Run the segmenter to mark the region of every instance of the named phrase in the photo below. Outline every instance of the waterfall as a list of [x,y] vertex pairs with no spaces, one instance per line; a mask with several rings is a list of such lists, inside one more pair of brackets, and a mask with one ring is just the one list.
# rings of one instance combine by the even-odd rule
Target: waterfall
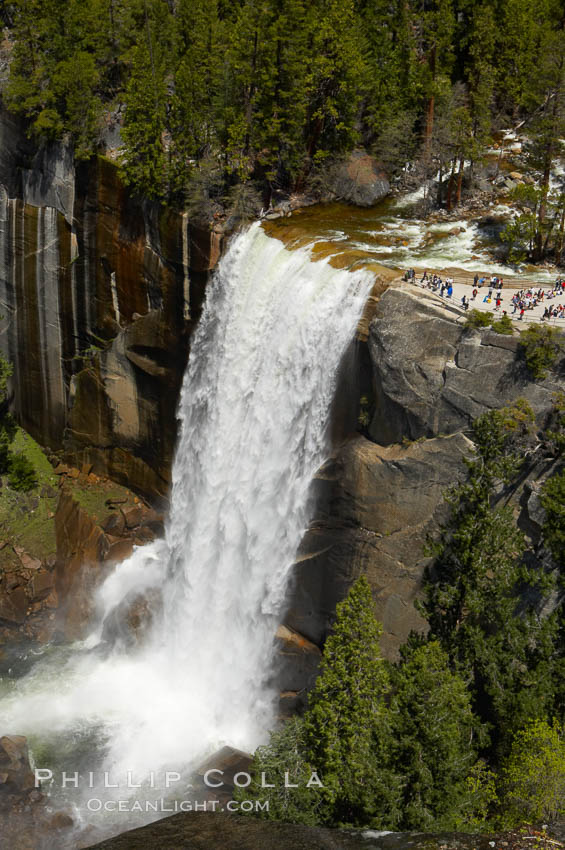
[[[139,549],[110,575],[98,592],[98,624],[87,641],[73,648],[52,652],[0,700],[1,731],[48,739],[61,735],[85,742],[99,741],[101,767],[122,783],[128,769],[145,778],[151,771],[184,769],[223,743],[251,750],[264,739],[275,718],[275,696],[268,684],[276,628],[282,615],[289,572],[310,515],[309,483],[329,451],[328,420],[341,359],[353,336],[373,280],[368,272],[335,270],[326,260],[312,262],[307,248],[290,251],[256,225],[234,238],[208,288],[204,311],[193,338],[179,405],[180,433],[173,471],[171,506],[164,538]],[[141,645],[120,640],[115,625],[124,609],[141,594],[152,600],[153,618]],[[74,770],[70,756],[64,769]]]

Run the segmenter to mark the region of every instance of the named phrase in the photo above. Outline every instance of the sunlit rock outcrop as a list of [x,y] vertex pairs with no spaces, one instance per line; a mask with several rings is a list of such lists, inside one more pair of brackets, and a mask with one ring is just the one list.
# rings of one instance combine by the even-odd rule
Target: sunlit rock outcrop
[[[359,574],[366,574],[372,586],[377,618],[383,623],[383,652],[393,659],[412,629],[423,631],[427,626],[413,605],[419,597],[424,570],[429,561],[423,552],[428,534],[433,536],[446,516],[445,492],[467,474],[463,459],[471,455],[470,425],[477,416],[523,397],[530,402],[539,426],[544,423],[560,385],[557,373],[542,382],[533,381],[519,355],[517,337],[500,335],[489,329],[476,331],[464,329],[462,312],[409,285],[392,286],[379,296],[368,337],[374,413],[367,429],[372,440],[358,434],[345,440],[315,476],[316,508],[293,569],[286,623],[321,646],[333,622],[335,608]],[[540,536],[539,508],[535,496],[549,471],[546,465],[532,471],[511,496],[519,524],[537,547]],[[558,600],[539,600],[546,613]]]

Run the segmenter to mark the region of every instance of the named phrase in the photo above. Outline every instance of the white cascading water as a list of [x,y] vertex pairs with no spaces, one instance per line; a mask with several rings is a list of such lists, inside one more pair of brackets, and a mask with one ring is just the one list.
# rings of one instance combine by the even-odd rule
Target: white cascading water
[[[274,723],[275,695],[266,684],[271,670],[274,633],[282,615],[289,571],[309,518],[309,485],[329,449],[327,427],[340,361],[352,339],[373,280],[369,272],[335,270],[326,261],[312,262],[306,249],[290,251],[256,225],[234,239],[209,286],[203,314],[194,336],[180,402],[180,437],[174,464],[171,508],[164,539],[139,549],[106,580],[98,594],[99,624],[89,639],[62,658],[57,651],[43,660],[0,701],[0,730],[45,739],[61,734],[86,740],[94,729],[103,747],[99,770],[108,770],[114,781],[122,784],[129,769],[139,778],[161,770],[182,770],[225,742],[252,751]],[[161,594],[149,633],[141,646],[129,647],[118,641],[108,648],[108,626],[133,596],[150,591]]]

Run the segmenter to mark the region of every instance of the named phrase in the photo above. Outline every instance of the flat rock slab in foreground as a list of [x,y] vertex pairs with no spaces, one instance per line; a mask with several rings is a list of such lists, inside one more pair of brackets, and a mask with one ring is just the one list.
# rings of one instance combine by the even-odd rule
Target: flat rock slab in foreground
[[370,830],[339,830],[316,828],[255,819],[248,817],[209,812],[205,813],[185,813],[172,816],[145,827],[127,832],[107,841],[91,846],[91,850],[199,850],[285,850],[377,850],[463,850],[531,850],[532,846],[555,850],[556,842],[547,842],[537,834],[512,832],[504,835],[472,835],[451,833],[435,834],[413,833],[391,833],[385,834]]

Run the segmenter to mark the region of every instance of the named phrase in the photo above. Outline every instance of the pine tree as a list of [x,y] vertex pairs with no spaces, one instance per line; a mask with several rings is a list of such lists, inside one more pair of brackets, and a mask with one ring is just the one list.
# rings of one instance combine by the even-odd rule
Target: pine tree
[[209,153],[217,143],[217,116],[221,74],[222,58],[219,43],[219,24],[217,4],[214,0],[180,0],[176,7],[175,24],[175,49],[179,57],[174,72],[174,93],[171,99],[169,123],[171,134],[170,172],[173,191],[181,192],[185,189],[191,170],[191,161]]
[[[386,125],[397,118],[399,114],[411,110],[420,103],[422,94],[418,87],[417,44],[408,13],[408,5],[404,2],[389,3],[384,0],[361,3],[362,38],[366,65],[364,119],[372,132],[381,135],[386,129]],[[412,125],[407,132],[414,131]]]
[[395,666],[392,681],[393,689],[392,712],[395,747],[394,765],[402,780],[402,816],[400,828],[424,831],[429,828],[440,829],[454,828],[461,818],[462,811],[469,806],[470,789],[467,781],[476,756],[474,749],[479,723],[472,713],[470,694],[462,678],[450,670],[448,657],[437,641],[417,645],[407,645],[402,648],[401,661]]
[[468,462],[469,480],[453,491],[448,498],[453,512],[439,540],[432,549],[435,559],[425,578],[425,599],[422,609],[429,622],[432,636],[438,639],[453,663],[472,683],[475,710],[482,720],[492,726],[494,743],[506,748],[511,734],[530,717],[545,716],[553,701],[557,621],[555,615],[544,618],[538,614],[541,599],[551,592],[554,578],[524,561],[525,543],[523,535],[516,526],[510,506],[497,507],[493,505],[496,488],[514,481],[533,439],[533,415],[526,402],[518,402],[514,407],[483,414],[473,425],[473,435],[476,446],[476,459]]
[[309,42],[308,46],[309,66],[307,83],[308,95],[308,109],[306,121],[306,152],[309,162],[321,162],[329,155],[349,150],[358,140],[356,125],[360,103],[362,82],[365,74],[361,34],[353,0],[316,0],[309,6]]
[[439,101],[445,100],[450,88],[450,74],[454,58],[454,47],[453,38],[455,30],[455,18],[452,0],[411,0],[411,22],[417,37],[417,48],[421,71],[421,85],[425,103],[424,136],[425,153],[429,153],[432,142],[436,109]]
[[488,1],[472,7],[472,19],[470,23],[469,54],[467,75],[470,93],[472,124],[472,134],[477,146],[474,158],[481,154],[483,148],[490,142],[491,136],[493,103],[494,99],[497,24],[494,9]]
[[132,51],[131,72],[126,91],[126,110],[122,133],[125,149],[122,159],[122,174],[124,181],[136,191],[150,198],[162,198],[168,187],[167,159],[164,136],[167,128],[167,76],[171,59],[170,47],[172,40],[171,22],[168,16],[166,6],[159,0],[144,0],[143,34]]
[[545,34],[555,18],[555,0],[503,0],[499,27],[504,36],[499,39],[497,51],[498,57],[498,95],[502,108],[513,118],[517,118],[521,108],[527,106],[536,88],[535,83],[540,62],[545,62],[542,45],[545,40]]
[[307,106],[307,76],[308,64],[304,61],[307,54],[308,24],[305,0],[271,0],[267,30],[270,47],[265,56],[266,60],[257,97],[255,123],[253,135],[258,167],[273,188],[292,184],[299,174],[304,162],[304,130]]
[[5,97],[9,108],[23,115],[32,122],[33,131],[39,135],[56,137],[63,132],[62,119],[56,110],[55,97],[51,82],[53,68],[61,56],[61,37],[60,28],[64,19],[65,3],[61,0],[17,0],[14,4],[14,29],[15,45]]
[[267,38],[268,7],[266,3],[257,3],[252,0],[245,0],[238,10],[237,18],[227,29],[227,55],[222,114],[222,144],[228,169],[241,180],[247,180],[252,171],[254,154],[253,135],[255,120],[256,102],[266,55],[273,49]]
[[345,600],[336,606],[336,622],[325,644],[320,674],[310,695],[308,709],[304,719],[308,760],[319,772],[325,787],[333,823],[364,824],[373,823],[382,827],[393,825],[397,819],[398,783],[389,766],[391,741],[386,702],[389,691],[389,678],[379,650],[380,625],[375,621],[370,586],[363,575],[355,582]]

